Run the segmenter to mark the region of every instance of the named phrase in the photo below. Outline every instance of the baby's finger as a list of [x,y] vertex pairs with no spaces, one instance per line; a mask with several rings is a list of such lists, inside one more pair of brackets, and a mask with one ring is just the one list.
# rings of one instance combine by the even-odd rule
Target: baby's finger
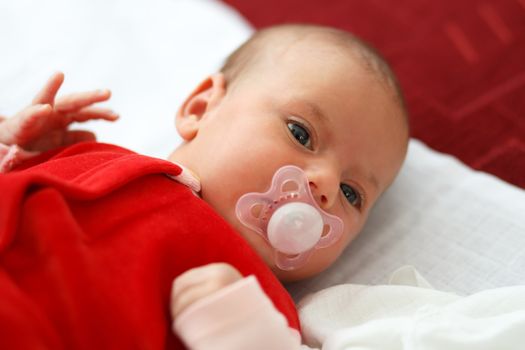
[[39,133],[45,118],[49,116],[52,112],[52,107],[47,104],[43,105],[32,105],[24,109],[11,118],[6,119],[2,124],[0,131],[0,142],[8,145],[12,144],[16,144],[23,146]]
[[35,97],[32,102],[33,105],[42,104],[48,104],[53,105],[55,97],[58,91],[64,80],[64,74],[61,72],[57,72],[52,75],[48,80],[44,86],[40,91]]
[[65,115],[66,119],[66,124],[68,125],[73,122],[83,122],[91,120],[97,120],[116,121],[119,117],[119,115],[113,111],[109,109],[100,108],[92,107],[88,107],[80,110],[76,112],[70,113]]
[[91,105],[98,102],[102,102],[107,100],[110,98],[111,94],[110,90],[105,89],[103,90],[98,90],[86,92],[75,93],[71,94],[61,97],[56,101],[55,106],[55,110],[62,112],[72,112]]

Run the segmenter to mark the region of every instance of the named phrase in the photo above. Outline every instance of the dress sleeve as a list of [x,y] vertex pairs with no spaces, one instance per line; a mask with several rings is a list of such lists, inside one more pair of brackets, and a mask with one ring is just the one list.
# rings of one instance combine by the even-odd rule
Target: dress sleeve
[[284,316],[276,310],[271,301],[265,294],[254,276],[249,276],[208,296],[189,306],[173,323],[173,329],[185,343],[188,348],[194,350],[221,350],[225,349],[232,350],[250,349],[255,350],[264,350],[271,349],[278,350],[311,349],[301,345],[301,337],[298,331],[289,327]]
[[16,145],[7,145],[0,143],[0,173],[5,173],[10,171],[14,167],[23,161],[32,157],[38,153],[32,152],[26,151],[22,149]]

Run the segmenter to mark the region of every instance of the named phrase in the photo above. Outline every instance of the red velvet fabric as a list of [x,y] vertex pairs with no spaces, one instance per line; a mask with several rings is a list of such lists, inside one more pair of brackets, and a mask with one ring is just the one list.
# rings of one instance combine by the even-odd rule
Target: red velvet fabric
[[307,22],[334,26],[351,31],[364,38],[378,48],[391,63],[403,86],[411,114],[412,135],[422,140],[433,148],[456,156],[471,167],[491,173],[525,189],[525,0],[366,0],[249,0],[223,0],[236,8],[257,28],[285,22]]
[[181,169],[170,162],[138,155],[116,146],[85,142],[35,159],[33,166],[0,176],[0,349],[183,349],[182,345],[170,330],[169,299],[171,284],[176,276],[192,267],[219,261],[227,262],[237,267],[243,275],[254,274],[276,306],[287,318],[291,326],[298,329],[299,325],[293,301],[265,264],[239,235],[203,201],[192,194],[189,188],[167,177],[165,173],[177,175]]

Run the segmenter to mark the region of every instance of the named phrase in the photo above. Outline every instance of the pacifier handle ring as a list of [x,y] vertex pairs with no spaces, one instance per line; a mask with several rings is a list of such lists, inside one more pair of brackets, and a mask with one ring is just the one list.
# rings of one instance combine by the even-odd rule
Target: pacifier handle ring
[[276,250],[274,256],[275,256],[274,260],[278,268],[284,271],[291,271],[303,266],[307,263],[312,254],[315,249],[311,249],[311,250],[301,253],[295,256],[290,256]]

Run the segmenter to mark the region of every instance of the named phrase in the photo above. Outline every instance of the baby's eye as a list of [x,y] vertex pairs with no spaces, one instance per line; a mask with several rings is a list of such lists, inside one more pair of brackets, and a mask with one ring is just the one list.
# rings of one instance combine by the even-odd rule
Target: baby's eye
[[344,183],[340,185],[341,190],[344,195],[349,203],[353,206],[360,208],[362,204],[362,200],[360,194],[355,189],[348,185]]
[[311,141],[310,134],[306,128],[300,124],[295,122],[288,122],[287,126],[290,131],[296,140],[302,145],[308,148],[311,148]]

